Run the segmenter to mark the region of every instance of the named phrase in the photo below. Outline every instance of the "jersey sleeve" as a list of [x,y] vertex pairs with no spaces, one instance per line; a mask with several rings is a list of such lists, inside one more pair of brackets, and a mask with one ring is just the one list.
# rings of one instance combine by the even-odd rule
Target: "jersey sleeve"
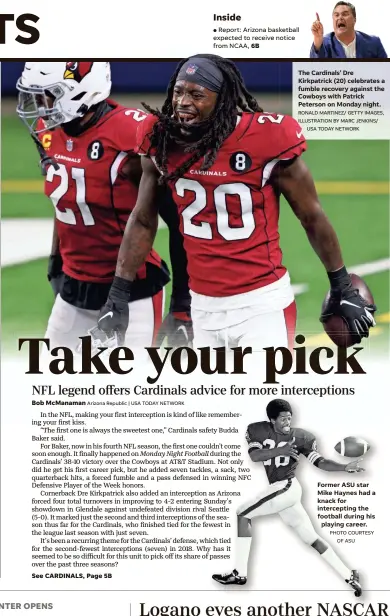
[[143,123],[139,125],[137,130],[135,152],[141,155],[150,155],[150,138],[152,134],[154,125],[159,119],[155,116],[150,114]]
[[115,127],[115,143],[118,150],[128,153],[136,153],[137,143],[137,134],[139,127],[143,125],[149,116],[147,112],[139,109],[129,108],[123,108],[118,115]]
[[313,465],[317,466],[320,461],[324,459],[321,455],[317,450],[317,444],[315,436],[309,432],[305,432],[304,437],[304,441],[303,446],[301,452]]
[[266,113],[262,113],[258,117],[257,121],[262,127],[266,128],[266,136],[269,147],[268,158],[280,160],[290,160],[299,156],[307,149],[307,145],[302,128],[295,119],[287,115]]
[[262,440],[263,440],[262,433],[262,426],[261,421],[260,423],[256,423],[248,425],[245,437],[248,445],[248,453],[255,449],[263,449]]

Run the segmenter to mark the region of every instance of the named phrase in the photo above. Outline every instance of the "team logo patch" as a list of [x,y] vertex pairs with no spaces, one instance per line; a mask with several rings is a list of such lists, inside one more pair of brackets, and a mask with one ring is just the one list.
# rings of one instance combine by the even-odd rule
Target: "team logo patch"
[[64,73],[64,79],[73,79],[77,82],[80,83],[83,78],[91,71],[94,62],[84,62],[70,61],[66,63],[66,67]]
[[317,447],[317,443],[315,439],[312,444],[312,450],[317,451],[318,451]]
[[72,139],[68,139],[66,142],[66,148],[68,152],[72,151],[74,146],[74,143]]
[[192,64],[188,66],[186,70],[186,74],[191,75],[195,74],[199,67],[197,65],[193,64]]
[[251,157],[246,153],[241,151],[239,152],[235,152],[230,158],[230,166],[233,171],[238,173],[242,173],[247,172],[251,168],[252,162]]
[[88,158],[95,161],[101,159],[104,153],[104,148],[101,142],[96,140],[89,144],[87,151]]

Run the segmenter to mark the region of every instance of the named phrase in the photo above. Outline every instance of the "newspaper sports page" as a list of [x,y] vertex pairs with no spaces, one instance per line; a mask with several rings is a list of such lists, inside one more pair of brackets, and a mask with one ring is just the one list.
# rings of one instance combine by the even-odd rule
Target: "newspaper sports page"
[[17,1],[3,6],[0,16],[1,77],[1,289],[0,610],[82,616],[389,616],[388,511],[389,236],[390,46],[385,3],[301,2],[262,5],[213,2],[206,6],[161,4],[91,7],[70,1],[66,6]]

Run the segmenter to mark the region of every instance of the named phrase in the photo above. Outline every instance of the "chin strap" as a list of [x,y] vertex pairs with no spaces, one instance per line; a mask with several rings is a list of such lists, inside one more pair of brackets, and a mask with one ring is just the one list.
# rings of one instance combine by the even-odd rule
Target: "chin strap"
[[44,177],[47,173],[47,168],[51,165],[53,165],[54,169],[57,170],[60,168],[57,162],[47,155],[45,150],[36,134],[34,132],[30,132],[31,136],[37,148],[38,152],[40,156],[40,162],[41,172]]

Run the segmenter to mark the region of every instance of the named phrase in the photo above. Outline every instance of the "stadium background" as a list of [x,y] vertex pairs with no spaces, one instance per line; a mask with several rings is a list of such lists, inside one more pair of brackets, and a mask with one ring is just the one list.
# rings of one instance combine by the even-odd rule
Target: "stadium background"
[[[52,203],[43,196],[43,181],[38,165],[37,153],[27,131],[15,113],[16,97],[15,84],[24,64],[15,61],[1,63],[2,91],[2,230],[2,339],[8,352],[17,351],[17,337],[43,334],[53,300],[52,291],[46,277],[53,213]],[[364,277],[371,288],[378,306],[378,325],[367,344],[374,351],[388,351],[389,329],[389,147],[388,141],[311,141],[304,157],[313,174],[322,204],[338,234],[347,266]],[[318,320],[321,303],[328,286],[326,275],[320,262],[313,252],[299,223],[283,200],[281,206],[280,234],[285,263],[296,286],[300,332],[304,333],[310,346],[330,343]],[[135,61],[131,62],[112,62],[113,98],[131,106],[140,107],[142,99],[153,105],[161,105],[167,84],[176,65],[175,61]],[[291,114],[291,64],[287,62],[250,62],[238,61],[238,65],[250,90],[254,93],[265,110]],[[156,249],[168,262],[167,229],[160,228],[156,241]]]

